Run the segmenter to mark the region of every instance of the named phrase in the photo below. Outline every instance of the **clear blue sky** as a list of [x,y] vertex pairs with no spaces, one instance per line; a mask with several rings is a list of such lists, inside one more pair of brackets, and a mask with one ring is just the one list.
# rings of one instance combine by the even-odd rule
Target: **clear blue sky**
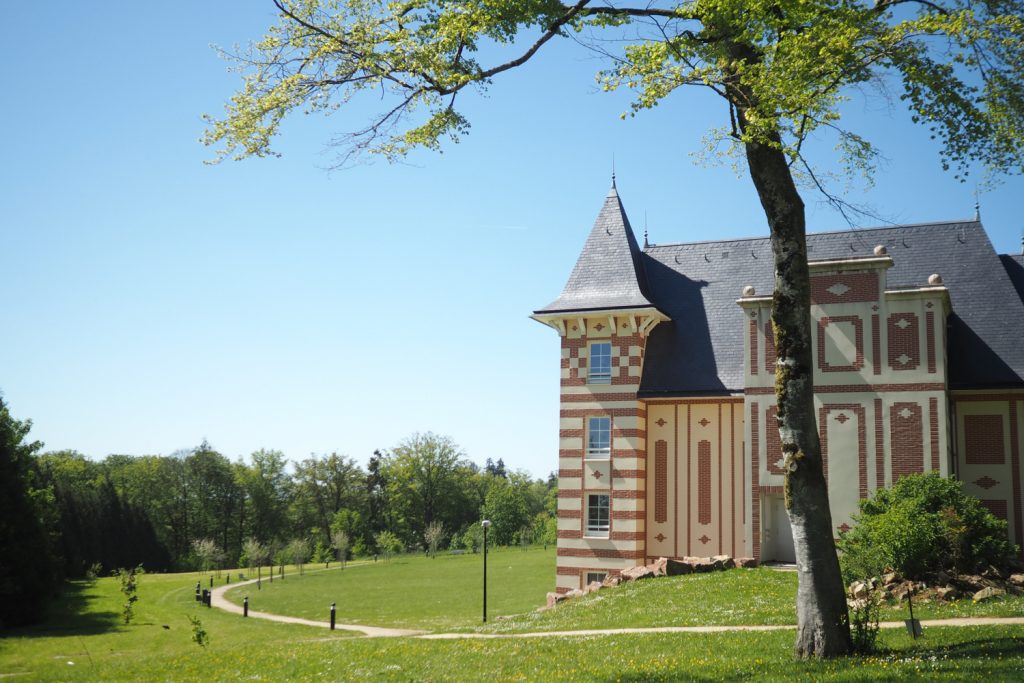
[[[366,122],[367,111],[294,119],[276,146],[284,157],[203,165],[213,154],[199,144],[203,112],[218,113],[239,82],[210,47],[257,39],[273,17],[270,0],[146,3],[120,1],[103,3],[20,3],[6,7],[0,47],[1,129],[6,132],[0,178],[0,270],[4,287],[0,341],[0,388],[16,416],[34,420],[33,434],[51,449],[71,448],[100,459],[109,453],[166,454],[207,440],[232,460],[260,448],[279,448],[292,460],[337,450],[364,462],[375,448],[390,448],[417,430],[450,435],[478,464],[490,457],[541,476],[558,467],[558,338],[527,315],[557,297],[601,205],[615,155],[620,194],[639,234],[646,218],[653,243],[766,234],[764,218],[749,180],[725,168],[696,167],[689,159],[709,125],[721,125],[725,106],[696,92],[680,92],[655,110],[623,122],[625,95],[598,93],[592,78],[600,63],[572,43],[551,46],[524,68],[497,80],[485,96],[464,97],[473,133],[441,154],[417,153],[404,166],[380,163],[329,174],[331,137]],[[859,101],[847,110],[890,159],[872,191],[850,194],[896,223],[971,217],[975,190],[942,173],[934,145],[898,108]],[[1017,177],[981,197],[982,218],[999,252],[1020,251],[1024,183]],[[807,193],[811,230],[843,229],[844,220]]]

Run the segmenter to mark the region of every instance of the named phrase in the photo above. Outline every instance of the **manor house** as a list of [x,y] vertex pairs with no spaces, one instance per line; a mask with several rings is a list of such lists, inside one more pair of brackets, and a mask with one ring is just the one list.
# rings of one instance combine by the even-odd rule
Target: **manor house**
[[[770,318],[774,263],[768,238],[638,246],[614,183],[561,295],[531,316],[559,333],[561,352],[557,591],[564,592],[653,558],[715,555],[752,556],[762,561],[793,561],[793,544],[782,496],[783,475],[774,396],[775,350]],[[908,473],[931,471],[956,477],[996,515],[1008,521],[1011,540],[1024,548],[1020,461],[1024,439],[1024,257],[997,254],[978,219],[808,235],[817,414],[833,519],[837,530],[848,527],[860,500]]]

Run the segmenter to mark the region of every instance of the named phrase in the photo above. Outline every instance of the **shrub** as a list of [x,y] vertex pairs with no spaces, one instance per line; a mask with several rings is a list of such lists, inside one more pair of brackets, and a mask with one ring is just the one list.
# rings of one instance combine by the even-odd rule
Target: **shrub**
[[963,492],[960,482],[931,473],[903,477],[890,488],[878,490],[873,498],[862,501],[852,529],[840,535],[839,545],[845,578],[850,580],[878,574],[884,569],[892,569],[907,578],[916,579],[939,570],[970,573],[987,565],[1003,567],[1016,550],[1007,538],[1007,523],[993,516],[977,499]]

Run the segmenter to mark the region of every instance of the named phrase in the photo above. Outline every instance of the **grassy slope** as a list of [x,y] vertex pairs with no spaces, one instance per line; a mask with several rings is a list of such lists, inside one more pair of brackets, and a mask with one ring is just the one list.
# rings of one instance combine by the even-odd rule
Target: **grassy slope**
[[[433,559],[420,556],[404,556],[385,562],[349,566],[343,570],[307,571],[301,578],[290,574],[285,581],[263,582],[259,591],[251,585],[228,591],[226,598],[238,604],[248,595],[251,609],[327,621],[330,603],[337,602],[337,622],[436,630],[476,626],[482,621],[482,555],[439,555]],[[490,616],[527,612],[542,604],[546,591],[553,590],[555,553],[553,547],[550,551],[506,549],[488,553],[488,611]]]
[[[702,680],[809,680],[964,679],[1019,680],[1024,672],[1024,634],[1019,626],[928,629],[923,639],[913,643],[901,630],[882,633],[883,645],[890,650],[879,656],[820,663],[798,663],[791,661],[792,631],[764,633],[671,634],[529,639],[430,641],[406,639],[367,639],[316,628],[271,623],[198,607],[193,600],[195,574],[142,576],[136,622],[127,628],[119,623],[120,596],[114,579],[73,586],[64,602],[65,615],[54,614],[43,627],[6,634],[0,641],[0,674],[18,674],[13,680],[333,680]],[[736,595],[756,584],[761,588],[741,609],[759,611],[765,622],[779,618],[770,604],[783,600],[788,615],[792,576],[758,572],[736,572],[733,588],[709,593],[709,576],[643,582],[540,614],[565,626],[582,627],[594,614],[587,601],[600,606],[608,620],[618,622],[641,619],[644,610],[630,612],[628,602],[647,602],[647,615],[687,610],[696,605],[724,619],[736,608]],[[411,558],[403,565],[368,567],[360,577],[354,567],[341,572],[311,573],[273,584],[283,597],[321,589],[320,576],[345,575],[365,592],[387,571],[425,576],[444,575],[461,564]],[[424,620],[419,625],[435,624],[447,617],[412,594],[423,587],[414,583],[391,585],[394,614],[402,603]],[[192,643],[187,614],[199,615],[212,640],[206,649]],[[495,567],[523,557],[515,551],[506,558],[495,556]],[[466,589],[474,606],[479,597],[478,588]],[[729,574],[717,576],[720,585]]]

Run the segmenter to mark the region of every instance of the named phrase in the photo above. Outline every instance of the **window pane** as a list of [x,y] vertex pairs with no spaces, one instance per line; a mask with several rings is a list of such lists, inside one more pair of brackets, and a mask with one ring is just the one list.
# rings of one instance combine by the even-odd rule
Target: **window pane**
[[611,343],[595,343],[590,345],[590,368],[588,377],[591,383],[609,383],[611,375]]
[[610,453],[610,418],[606,417],[593,417],[588,419],[588,433],[587,437],[588,449],[588,453],[592,455],[606,455]]
[[609,520],[610,516],[609,511],[609,496],[606,494],[590,494],[588,498],[587,531],[592,532],[606,532],[610,529]]

